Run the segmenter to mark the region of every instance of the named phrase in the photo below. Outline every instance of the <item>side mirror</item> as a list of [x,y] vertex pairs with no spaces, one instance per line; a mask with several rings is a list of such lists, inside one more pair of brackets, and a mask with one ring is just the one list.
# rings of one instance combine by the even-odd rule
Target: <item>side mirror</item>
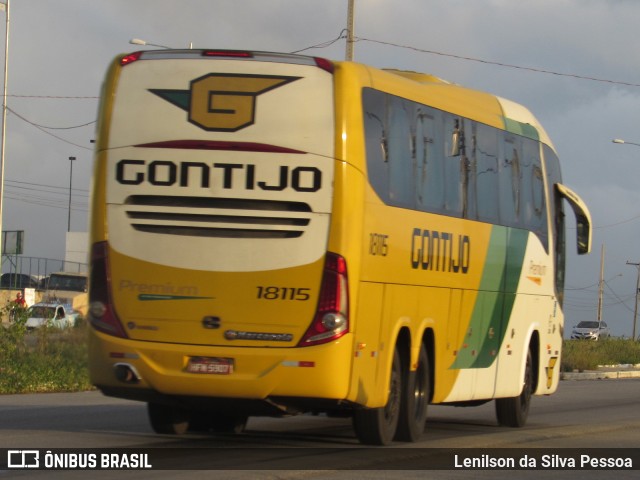
[[591,249],[592,236],[591,217],[588,209],[583,201],[577,194],[567,187],[557,182],[555,186],[560,195],[568,201],[574,212],[576,218],[577,244],[577,253],[580,255],[589,253]]

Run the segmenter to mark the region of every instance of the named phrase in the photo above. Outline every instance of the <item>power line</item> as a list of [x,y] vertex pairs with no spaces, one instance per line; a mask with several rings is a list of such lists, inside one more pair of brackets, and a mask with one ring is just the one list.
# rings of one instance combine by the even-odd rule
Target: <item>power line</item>
[[[355,36],[353,41],[360,41],[373,43],[434,55],[442,56],[460,60],[469,61],[491,65],[522,70],[537,73],[541,73],[578,79],[627,86],[640,87],[640,84],[636,83],[600,78],[565,72],[559,72],[551,70],[524,66],[466,56],[426,49],[379,40]],[[346,39],[346,34],[347,30],[343,29],[337,38],[289,53],[299,53],[314,48],[325,48],[342,39]]]
[[[63,190],[65,191],[61,193],[68,194],[68,186],[58,186],[42,184],[27,182],[12,180],[5,180],[5,184],[10,183],[40,187],[51,188]],[[87,189],[83,189],[73,188],[73,191],[83,192],[87,193],[90,191]]]
[[621,225],[624,224],[629,223],[635,220],[640,219],[640,214],[635,216],[628,219],[624,220],[614,223],[606,225],[598,226],[593,226],[594,229],[599,229],[608,228]]
[[[96,120],[91,121],[83,124],[73,126],[63,127],[56,127],[40,125],[35,123],[31,121],[26,120],[23,116],[22,118],[32,125],[36,127],[44,129],[57,130],[67,130],[79,128],[94,124],[96,123]],[[12,112],[14,111],[9,108],[7,109],[11,110]]]
[[[6,189],[4,193],[5,198],[13,201],[17,201],[34,205],[67,210],[69,207],[67,202],[68,194],[68,187],[58,187],[58,186],[10,180],[6,180],[5,185]],[[88,212],[88,194],[89,190],[72,188],[72,198],[79,197],[86,200],[76,201],[72,201],[72,211]],[[36,195],[21,191],[34,192],[61,196],[61,198],[55,198],[47,196]],[[45,189],[54,189],[52,190],[42,190]],[[19,191],[12,191],[16,189]]]
[[82,149],[93,150],[92,148],[80,145],[53,134],[53,133],[49,132],[43,127],[39,126],[36,124],[30,121],[7,106],[6,109],[23,121],[33,126],[42,132],[55,138],[66,143]]
[[348,30],[344,29],[340,32],[339,36],[334,39],[314,45],[298,50],[289,53],[295,54],[303,52],[307,50],[318,48],[326,48],[332,45],[343,38],[347,38],[346,34]]
[[[55,191],[31,188],[13,185],[5,183],[6,188],[14,189],[18,191],[34,192],[50,194],[55,195],[60,195],[68,198],[69,193],[67,187],[67,191]],[[77,189],[72,189],[72,196],[88,198],[89,197],[88,193],[84,193],[80,194],[75,191]],[[56,187],[50,187],[53,188],[58,188]]]
[[360,37],[354,37],[359,41],[363,41],[416,51],[420,53],[424,53],[452,58],[509,68],[518,69],[537,73],[541,73],[573,78],[584,80],[636,87],[640,87],[640,84],[593,77],[576,74],[522,66],[500,62],[481,59],[472,57],[453,54],[424,49],[410,46]]
[[49,99],[91,99],[93,100],[101,98],[98,96],[63,96],[31,95],[27,95],[7,94],[7,97],[20,98],[26,98]]
[[[4,194],[5,199],[10,199],[16,201],[48,207],[68,210],[68,204],[67,200],[63,198],[57,199],[52,199],[48,197],[41,196],[22,193],[6,192]],[[80,202],[74,201],[72,202],[73,210],[88,211],[88,199]]]

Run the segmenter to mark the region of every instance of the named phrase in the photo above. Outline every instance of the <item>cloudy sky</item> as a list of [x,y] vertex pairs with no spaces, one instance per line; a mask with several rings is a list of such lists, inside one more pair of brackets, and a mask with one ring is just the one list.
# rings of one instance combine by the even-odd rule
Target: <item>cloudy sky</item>
[[[567,325],[596,318],[601,245],[606,245],[603,318],[617,335],[631,335],[637,270],[626,261],[640,263],[640,190],[640,146],[612,144],[613,137],[640,143],[640,44],[637,40],[640,20],[639,0],[355,0],[355,60],[373,65],[431,73],[457,83],[490,92],[528,106],[548,130],[563,163],[564,182],[578,192],[589,205],[594,221],[594,254],[578,258],[570,248],[566,299]],[[86,231],[95,120],[100,85],[108,63],[116,54],[142,48],[128,44],[132,37],[171,47],[254,49],[293,52],[316,46],[303,52],[338,60],[345,59],[345,40],[339,38],[346,25],[348,0],[10,0],[10,27],[7,136],[6,140],[3,230],[25,230],[25,256],[63,258],[68,216],[69,158],[74,156],[71,231]],[[574,232],[568,234],[573,248]]]

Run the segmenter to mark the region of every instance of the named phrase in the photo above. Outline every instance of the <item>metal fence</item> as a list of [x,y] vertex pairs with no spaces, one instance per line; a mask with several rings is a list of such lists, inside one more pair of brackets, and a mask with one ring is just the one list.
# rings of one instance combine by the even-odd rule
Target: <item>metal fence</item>
[[50,274],[59,272],[80,273],[87,273],[87,264],[76,262],[35,257],[28,257],[20,255],[2,255],[1,273],[0,282],[0,288],[23,288],[28,287],[41,288],[45,280]]

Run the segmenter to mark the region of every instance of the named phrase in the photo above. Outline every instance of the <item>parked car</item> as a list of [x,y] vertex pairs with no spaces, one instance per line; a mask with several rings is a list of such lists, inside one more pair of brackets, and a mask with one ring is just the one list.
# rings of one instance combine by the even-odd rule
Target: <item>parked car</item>
[[37,303],[27,309],[27,317],[26,325],[27,329],[32,330],[47,325],[53,327],[62,329],[74,327],[78,321],[79,313],[73,310],[71,305],[65,305],[57,303]]
[[39,288],[39,282],[37,278],[31,275],[14,273],[5,273],[0,276],[0,288],[5,289],[14,289],[35,288]]
[[597,340],[607,338],[611,336],[610,330],[606,323],[601,321],[581,321],[573,328],[571,336],[572,339],[588,339]]

